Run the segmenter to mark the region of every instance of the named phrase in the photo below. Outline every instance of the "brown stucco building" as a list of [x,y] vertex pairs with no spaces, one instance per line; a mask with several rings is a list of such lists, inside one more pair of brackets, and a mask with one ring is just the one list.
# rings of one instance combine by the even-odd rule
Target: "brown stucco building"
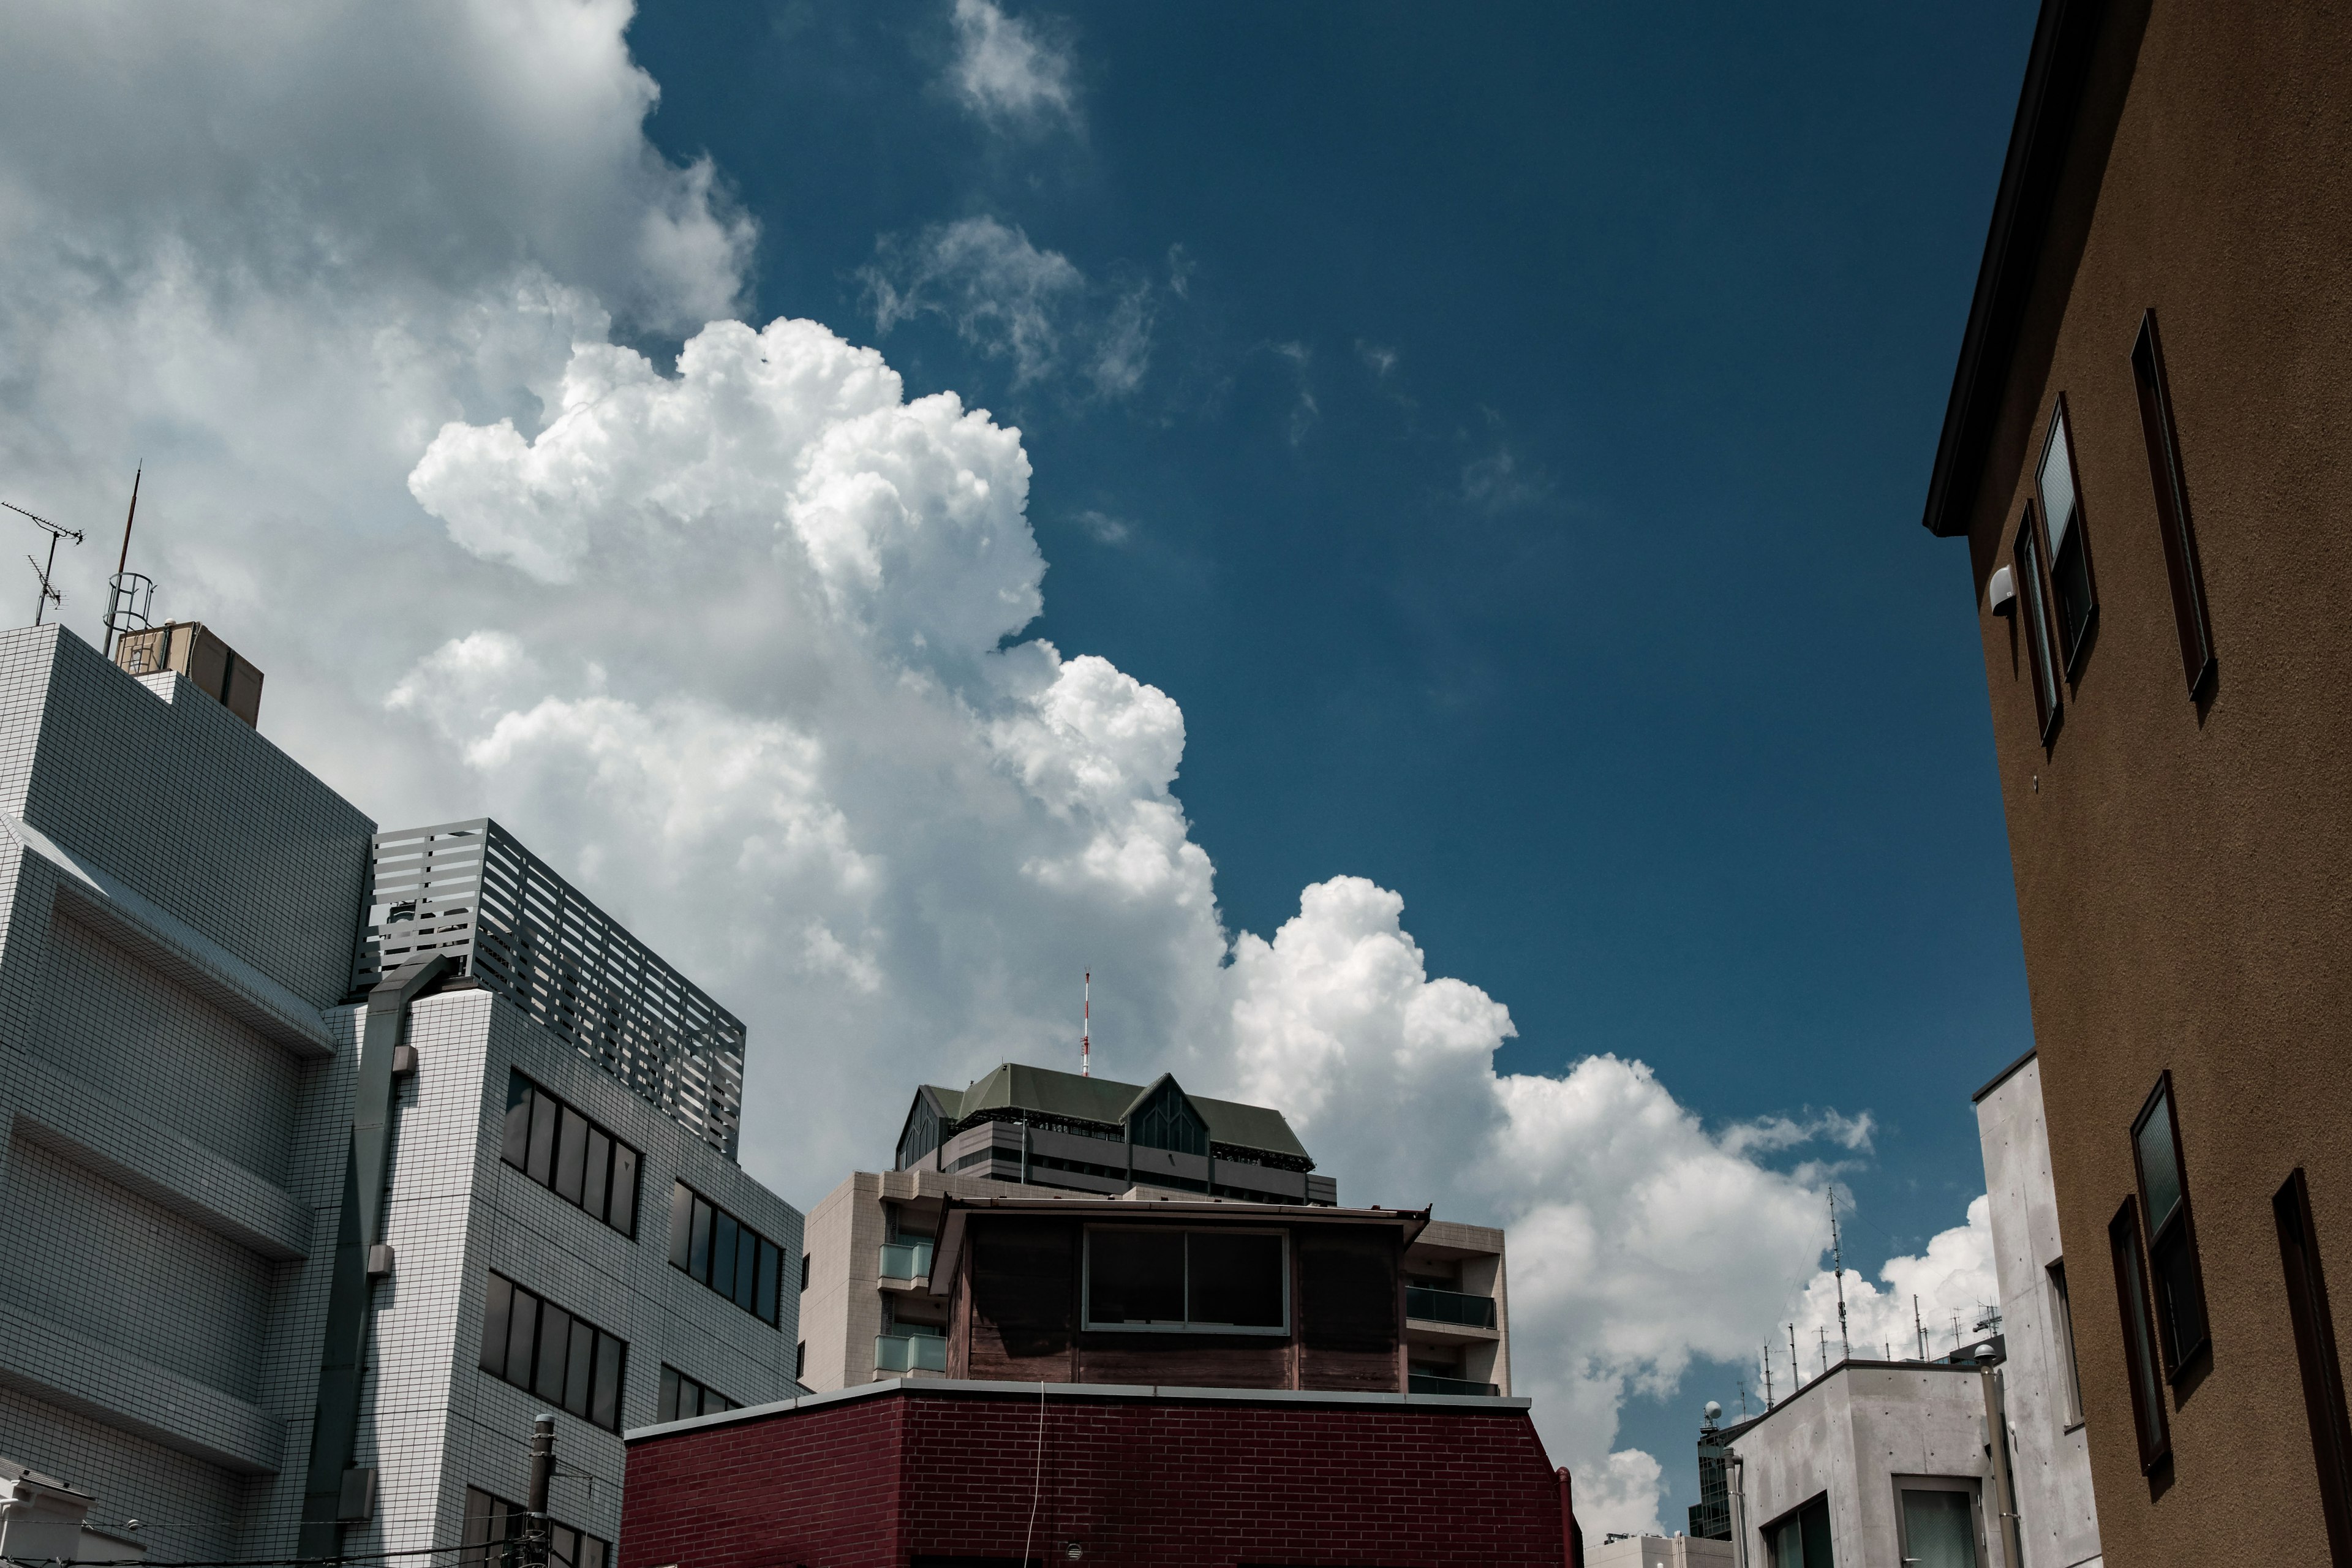
[[2352,1563],[2352,1447],[2326,1283],[2352,1281],[2352,8],[2296,0],[2259,6],[2196,0],[2047,0],[2042,14],[1931,483],[1927,527],[1968,541],[2020,910],[2064,1257],[2051,1277],[2053,1323],[2072,1319],[2103,1546],[2116,1563]]

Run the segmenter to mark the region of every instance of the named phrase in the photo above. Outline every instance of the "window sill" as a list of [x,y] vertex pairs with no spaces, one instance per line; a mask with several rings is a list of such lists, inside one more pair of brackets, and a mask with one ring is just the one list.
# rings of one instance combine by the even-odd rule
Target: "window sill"
[[2076,1420],[2063,1426],[2062,1430],[2062,1436],[2071,1436],[2075,1433],[2084,1430],[2087,1422],[2084,1420]]

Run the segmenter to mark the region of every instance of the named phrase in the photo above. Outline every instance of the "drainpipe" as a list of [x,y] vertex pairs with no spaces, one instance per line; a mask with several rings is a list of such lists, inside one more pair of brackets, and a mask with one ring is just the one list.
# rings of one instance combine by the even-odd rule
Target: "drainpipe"
[[2003,1549],[2010,1568],[2022,1568],[2021,1531],[2018,1514],[2005,1410],[2005,1392],[2002,1378],[1988,1347],[1979,1347],[1978,1363],[1983,1394],[1988,1433],[1986,1450],[1990,1460],[1995,1510],[2000,1522]]
[[1748,1568],[1747,1531],[1744,1503],[1744,1458],[1735,1451],[1727,1449],[1725,1456],[1727,1500],[1730,1508],[1734,1568]]
[[1575,1518],[1572,1502],[1572,1485],[1570,1472],[1565,1468],[1559,1468],[1556,1473],[1563,1535],[1563,1568],[1584,1568],[1584,1557],[1580,1532]]

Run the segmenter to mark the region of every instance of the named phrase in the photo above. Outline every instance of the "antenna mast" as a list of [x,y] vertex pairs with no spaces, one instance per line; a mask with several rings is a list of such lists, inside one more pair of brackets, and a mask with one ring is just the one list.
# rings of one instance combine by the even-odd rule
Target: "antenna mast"
[[1085,972],[1082,1013],[1081,1078],[1090,1077],[1090,970]]
[[1915,1318],[1915,1331],[1918,1340],[1919,1359],[1924,1362],[1929,1359],[1928,1344],[1920,1313],[1918,1296],[1915,1293],[1914,1298]]
[[1832,1247],[1843,1355],[1844,1359],[1851,1360],[1851,1348],[1848,1335],[1846,1305],[1843,1291],[1842,1254],[1833,1183],[1829,1189],[1829,1204],[1832,1232]]
[[62,594],[52,585],[51,579],[57,545],[60,538],[68,538],[78,545],[85,539],[80,531],[68,529],[9,503],[0,502],[2,506],[34,522],[48,533],[50,540],[46,564],[28,555],[27,560],[36,571],[38,581],[35,626],[43,624],[46,609],[51,603],[62,605]]
[[1798,1358],[1797,1341],[1792,1321],[1788,1327],[1791,1356],[1791,1366],[1792,1383],[1795,1388],[1801,1388],[1803,1382]]
[[152,578],[127,572],[127,555],[144,464],[134,472],[134,481],[117,572],[110,581],[109,603],[105,618],[105,656],[110,660],[120,637],[149,628],[154,588]]
[[1775,1402],[1772,1381],[1772,1371],[1770,1364],[1771,1344],[1768,1342],[1764,1344],[1763,1374],[1765,1388],[1765,1395],[1768,1410],[1773,1407]]

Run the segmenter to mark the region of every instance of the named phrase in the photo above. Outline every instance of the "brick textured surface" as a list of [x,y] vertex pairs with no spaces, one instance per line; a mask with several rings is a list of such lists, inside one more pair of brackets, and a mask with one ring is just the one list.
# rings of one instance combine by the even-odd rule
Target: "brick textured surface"
[[639,1439],[630,1447],[618,1568],[900,1568],[918,1556],[1019,1558],[1065,1562],[1074,1542],[1085,1563],[1153,1568],[1234,1568],[1238,1565],[1562,1565],[1563,1528],[1557,1477],[1525,1412],[1092,1399],[1055,1393],[1043,1402],[1018,1394],[913,1394],[900,1391]]

